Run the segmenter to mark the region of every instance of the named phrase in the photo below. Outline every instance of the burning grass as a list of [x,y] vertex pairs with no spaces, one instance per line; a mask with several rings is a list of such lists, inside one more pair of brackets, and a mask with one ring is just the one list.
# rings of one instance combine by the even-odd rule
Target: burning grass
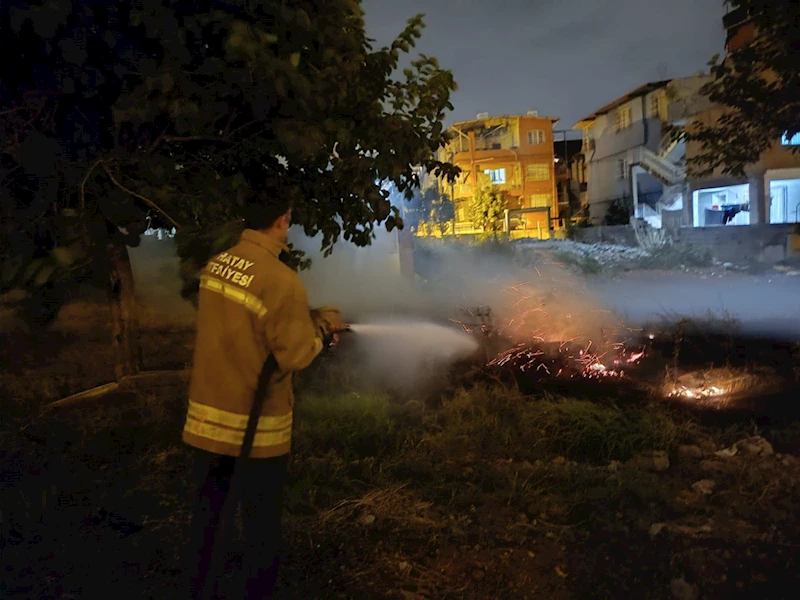
[[596,309],[578,282],[567,279],[558,282],[558,290],[525,282],[504,289],[503,301],[494,309],[483,307],[473,310],[461,308],[461,319],[454,319],[467,333],[478,335],[489,354],[496,353],[486,361],[488,369],[509,370],[521,373],[528,379],[538,381],[581,378],[592,380],[624,377],[627,371],[635,367],[645,356],[644,344],[636,338],[642,333],[626,327],[608,311]]
[[757,372],[747,369],[719,368],[710,368],[690,372],[680,376],[676,380],[667,382],[664,392],[667,397],[685,402],[721,408],[761,392],[770,390],[781,384],[774,373]]

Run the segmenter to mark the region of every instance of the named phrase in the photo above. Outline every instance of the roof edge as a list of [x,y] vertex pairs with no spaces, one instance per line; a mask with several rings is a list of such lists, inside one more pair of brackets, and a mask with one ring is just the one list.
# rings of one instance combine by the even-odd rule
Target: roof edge
[[480,123],[486,121],[490,121],[498,119],[531,119],[548,120],[554,124],[560,121],[560,118],[556,117],[540,116],[535,117],[527,115],[494,115],[484,119],[473,119],[455,122],[448,126],[448,130],[450,128]]
[[[669,79],[655,82],[651,82],[644,84],[622,96],[616,99],[580,120],[578,123],[590,122],[595,120],[599,116],[606,114],[612,110],[629,101],[666,86],[674,80]],[[577,125],[572,129],[577,128]]]

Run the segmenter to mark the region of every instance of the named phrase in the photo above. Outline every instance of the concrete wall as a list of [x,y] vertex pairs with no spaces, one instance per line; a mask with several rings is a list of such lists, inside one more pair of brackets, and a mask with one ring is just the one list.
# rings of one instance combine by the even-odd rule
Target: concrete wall
[[[745,170],[748,177],[763,177],[765,171],[787,169],[800,169],[800,154],[793,153],[790,147],[781,145],[780,140],[776,140],[772,146],[764,152],[758,162],[747,166]],[[723,168],[719,167],[715,171],[700,178],[696,177],[691,180],[692,185],[695,189],[738,184],[743,180],[733,178],[723,172]],[[715,106],[710,109],[696,114],[693,121],[707,126],[713,126],[728,110],[723,107]],[[686,147],[687,161],[699,154],[702,149],[701,144],[697,142],[689,142]]]
[[632,197],[631,183],[630,179],[619,179],[618,161],[625,155],[618,155],[590,163],[587,188],[590,216],[593,220],[602,220],[612,201],[625,195]]
[[601,243],[633,247],[637,245],[636,237],[632,226],[595,226],[597,227],[579,228],[575,230],[575,241],[588,244]]
[[734,227],[680,228],[675,235],[676,243],[709,249],[716,260],[741,264],[752,261],[768,263],[774,263],[786,258],[788,236],[791,230],[791,224],[781,225],[757,225]]
[[672,123],[684,122],[701,112],[709,110],[713,106],[708,97],[700,94],[700,89],[712,79],[709,75],[697,75],[697,76],[675,79],[668,84],[666,94],[668,101],[668,120]]
[[645,121],[639,120],[634,120],[631,126],[616,133],[612,127],[595,139],[595,150],[590,157],[592,161],[599,160],[615,155],[620,154],[645,143]]
[[[775,263],[787,257],[787,240],[792,227],[791,223],[779,225],[759,225],[736,227],[682,228],[672,233],[675,244],[709,250],[715,260],[737,264],[752,262]],[[605,243],[629,246],[637,246],[635,234],[631,226],[615,226],[611,227],[595,227],[576,230],[575,241],[586,243]]]

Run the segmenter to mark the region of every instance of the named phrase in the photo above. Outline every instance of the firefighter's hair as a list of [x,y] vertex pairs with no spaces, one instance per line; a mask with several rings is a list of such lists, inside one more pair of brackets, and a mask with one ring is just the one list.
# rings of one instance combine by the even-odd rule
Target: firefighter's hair
[[256,194],[242,209],[242,214],[246,227],[257,230],[269,229],[279,218],[288,213],[291,209],[291,201],[288,196],[283,194],[276,187],[269,190],[263,190]]

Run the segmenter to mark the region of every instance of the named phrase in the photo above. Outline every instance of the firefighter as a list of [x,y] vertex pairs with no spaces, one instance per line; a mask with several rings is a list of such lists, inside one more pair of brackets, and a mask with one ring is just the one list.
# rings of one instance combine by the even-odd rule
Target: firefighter
[[215,595],[220,568],[219,559],[230,538],[234,509],[240,505],[245,546],[243,557],[246,598],[271,598],[277,575],[282,497],[291,440],[294,397],[291,376],[309,365],[337,332],[346,328],[337,309],[309,309],[306,292],[296,272],[278,260],[286,245],[291,219],[291,204],[277,195],[263,193],[246,210],[244,232],[236,245],[212,258],[205,267],[200,280],[196,343],[190,387],[189,405],[182,440],[195,449],[196,506],[192,519],[189,559],[189,583],[192,599]]

